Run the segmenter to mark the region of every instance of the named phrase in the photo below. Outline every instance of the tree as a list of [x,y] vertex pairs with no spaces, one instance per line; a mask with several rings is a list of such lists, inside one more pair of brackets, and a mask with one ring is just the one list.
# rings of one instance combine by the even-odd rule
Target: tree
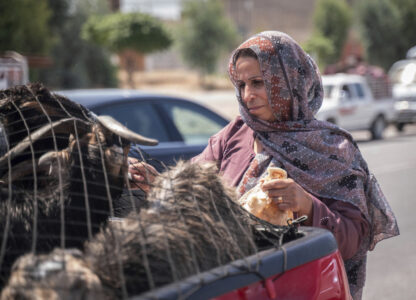
[[86,22],[88,16],[93,13],[98,14],[98,13],[105,14],[109,13],[108,4],[108,0],[71,1],[73,0],[49,0],[49,5],[53,13],[50,20],[50,27],[53,34],[51,38],[54,42],[53,48],[49,54],[54,62],[52,66],[38,71],[35,79],[42,82],[50,87],[57,88],[113,87],[117,86],[116,69],[110,62],[110,53],[92,43],[86,41],[80,38],[82,25]]
[[[89,41],[101,46],[105,47],[114,52],[119,52],[126,49],[132,49],[142,53],[149,53],[157,50],[161,50],[169,47],[172,41],[170,35],[159,20],[149,15],[140,13],[132,13],[126,14],[119,13],[105,16],[91,16],[83,27],[82,36],[85,40]],[[133,70],[130,68],[127,69],[129,85],[133,86]]]
[[118,13],[103,17],[101,16],[91,16],[83,28],[83,38],[116,52],[126,49],[133,49],[143,53],[148,53],[156,50],[160,50],[169,47],[172,41],[169,34],[165,29],[160,21],[150,15],[139,13],[132,13],[126,14]]
[[51,16],[51,12],[48,6],[47,0],[0,0],[0,52],[11,50],[26,54],[43,54],[47,53],[51,46],[50,33],[48,23]]
[[327,58],[333,56],[335,52],[333,42],[327,38],[316,32],[305,44],[303,47],[305,51],[311,55],[318,63],[320,69],[323,70],[325,66],[324,67],[324,62],[326,62]]
[[[347,3],[343,0],[319,0],[317,3],[317,7],[314,14],[314,34],[313,38],[316,41],[309,41],[310,46],[318,47],[315,52],[322,53],[319,57],[320,61],[320,64],[326,64],[335,63],[340,57],[343,47],[348,36],[349,29],[351,24],[351,12]],[[325,54],[323,54],[321,49],[325,49]]]
[[180,45],[182,55],[184,59],[190,67],[198,69],[200,73],[202,82],[205,75],[212,73],[216,70],[217,62],[219,58],[224,51],[228,51],[236,45],[238,36],[235,28],[225,15],[223,7],[220,0],[189,0],[184,3],[182,14],[182,24],[179,28],[180,36],[178,33],[178,38]]
[[403,25],[401,12],[393,2],[389,0],[366,0],[358,7],[358,11],[362,32],[363,39],[365,43],[368,61],[373,64],[382,66],[383,68],[388,69],[392,63],[401,58],[403,58],[406,52],[404,48]]
[[403,58],[408,49],[416,45],[415,35],[416,21],[416,6],[414,0],[392,0],[392,2],[397,8],[400,14],[401,23],[400,35],[401,39],[401,43],[403,54],[402,58]]

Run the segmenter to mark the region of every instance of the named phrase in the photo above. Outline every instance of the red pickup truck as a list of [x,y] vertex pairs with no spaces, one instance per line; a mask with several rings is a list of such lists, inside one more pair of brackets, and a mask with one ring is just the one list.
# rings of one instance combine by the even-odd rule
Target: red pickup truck
[[299,227],[294,237],[283,243],[282,247],[278,251],[274,248],[262,251],[257,254],[191,277],[178,283],[174,283],[131,299],[199,299],[234,300],[267,299],[351,299],[344,265],[334,237],[329,231],[323,229],[310,227]]

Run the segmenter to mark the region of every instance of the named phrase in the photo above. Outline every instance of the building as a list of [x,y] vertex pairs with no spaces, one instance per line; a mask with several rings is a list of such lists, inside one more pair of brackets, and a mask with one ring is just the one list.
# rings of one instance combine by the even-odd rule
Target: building
[[311,36],[313,25],[313,16],[316,0],[227,0],[223,0],[224,6],[228,15],[235,23],[240,33],[245,37],[261,31],[270,30],[277,30],[287,33],[300,43],[304,42]]

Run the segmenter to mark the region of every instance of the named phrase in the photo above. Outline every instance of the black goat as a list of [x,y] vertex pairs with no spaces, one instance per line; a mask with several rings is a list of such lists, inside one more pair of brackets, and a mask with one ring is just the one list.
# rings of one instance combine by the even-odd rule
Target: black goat
[[36,84],[0,91],[0,135],[0,143],[3,154],[0,158],[0,237],[1,241],[0,256],[1,281],[7,277],[11,265],[16,258],[25,252],[40,253],[50,252],[54,247],[74,247],[81,248],[85,240],[92,237],[103,222],[113,215],[115,202],[122,192],[127,176],[127,156],[131,142],[150,145],[155,145],[157,141],[145,138],[131,131],[110,117],[96,116],[83,107],[61,96],[53,94],[40,84]]

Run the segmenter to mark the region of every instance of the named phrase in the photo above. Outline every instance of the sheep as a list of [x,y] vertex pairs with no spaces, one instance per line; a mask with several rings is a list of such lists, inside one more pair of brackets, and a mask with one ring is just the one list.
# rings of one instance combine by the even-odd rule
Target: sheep
[[110,117],[95,115],[82,106],[64,97],[51,93],[41,83],[8,89],[0,92],[0,122],[1,126],[0,143],[6,143],[6,152],[0,158],[0,287],[7,276],[12,263],[20,255],[27,252],[38,253],[47,253],[56,247],[81,248],[85,240],[92,237],[99,229],[101,224],[114,214],[115,202],[120,195],[127,180],[127,156],[131,142],[148,145],[155,145],[158,141],[143,137],[131,131]]
[[125,218],[115,220],[106,225],[85,247],[85,260],[107,289],[115,292],[114,298],[135,295],[213,268],[244,257],[257,251],[253,235],[253,229],[249,215],[235,201],[234,189],[227,187],[220,178],[215,164],[193,164],[181,161],[176,166],[161,174],[157,179],[148,197],[149,208],[143,209],[138,213],[133,212]]

